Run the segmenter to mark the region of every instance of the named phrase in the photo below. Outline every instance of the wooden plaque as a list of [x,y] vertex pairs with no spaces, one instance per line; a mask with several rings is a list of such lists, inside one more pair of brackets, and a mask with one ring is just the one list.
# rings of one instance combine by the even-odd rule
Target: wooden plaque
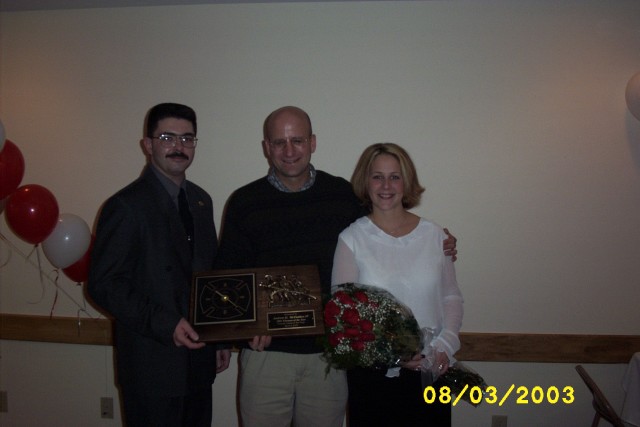
[[190,321],[200,337],[200,341],[209,342],[225,342],[252,339],[255,335],[292,336],[320,335],[324,333],[324,326],[321,296],[321,287],[318,270],[315,265],[302,265],[261,268],[207,271],[194,274],[191,296]]

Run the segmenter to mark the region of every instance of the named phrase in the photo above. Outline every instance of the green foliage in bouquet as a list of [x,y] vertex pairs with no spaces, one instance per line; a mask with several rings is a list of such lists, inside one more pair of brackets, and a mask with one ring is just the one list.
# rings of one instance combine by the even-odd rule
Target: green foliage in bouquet
[[466,392],[462,394],[461,399],[474,406],[478,406],[482,401],[482,395],[472,395],[472,389],[475,387],[480,390],[484,394],[488,386],[483,378],[473,370],[465,365],[461,362],[457,362],[447,370],[444,374],[440,376],[439,381],[444,385],[449,387],[451,391],[451,395],[455,397],[461,393],[466,386],[468,386]]
[[419,327],[409,308],[398,301],[388,292],[376,287],[347,283],[340,286],[325,306],[324,318],[327,331],[324,341],[324,356],[330,366],[339,369],[347,369],[357,367],[377,367],[384,368],[398,366],[421,350],[421,336]]

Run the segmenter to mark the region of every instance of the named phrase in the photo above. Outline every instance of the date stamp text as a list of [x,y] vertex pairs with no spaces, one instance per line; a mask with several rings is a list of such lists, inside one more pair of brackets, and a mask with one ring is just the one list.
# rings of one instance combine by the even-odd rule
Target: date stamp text
[[454,407],[468,393],[467,399],[476,406],[483,401],[490,405],[498,404],[498,406],[502,406],[510,398],[515,399],[516,404],[520,405],[561,404],[572,404],[575,399],[573,386],[565,386],[561,388],[554,386],[550,386],[546,388],[539,386],[532,387],[511,385],[506,391],[499,391],[495,386],[490,386],[483,390],[478,386],[471,387],[467,384],[457,395],[452,394],[451,389],[447,386],[443,386],[439,390],[431,386],[425,388],[423,394],[424,401],[429,405],[437,401],[443,404],[447,404],[451,403]]

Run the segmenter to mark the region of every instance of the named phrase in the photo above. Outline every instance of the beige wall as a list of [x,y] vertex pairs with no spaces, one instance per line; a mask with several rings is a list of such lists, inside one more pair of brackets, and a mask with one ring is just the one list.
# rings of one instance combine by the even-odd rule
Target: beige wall
[[[623,90],[630,77],[640,70],[640,3],[633,1],[527,2],[487,1],[351,2],[213,5],[0,13],[0,119],[26,159],[24,182],[44,185],[55,194],[61,211],[78,215],[92,225],[101,202],[140,173],[144,159],[138,145],[145,111],[156,102],[175,101],[189,104],[199,112],[199,148],[189,176],[213,195],[218,226],[226,198],[236,188],[266,173],[266,164],[259,146],[263,118],[275,107],[292,103],[310,112],[319,144],[312,163],[328,172],[348,177],[361,150],[372,142],[395,141],[411,152],[428,192],[416,212],[450,228],[459,238],[458,276],[465,298],[464,331],[602,334],[640,334],[637,285],[640,277],[640,124],[626,109]],[[114,394],[110,348],[0,342],[0,389],[8,391],[10,412],[0,415],[2,425],[23,425],[26,417],[41,425],[53,411],[65,419],[56,425],[114,425],[97,418],[99,396]],[[0,312],[49,315],[55,298],[55,287],[16,252],[0,271]],[[491,414],[508,413],[510,425],[575,425],[589,423],[591,409],[585,393],[572,405],[457,407],[455,426],[490,425]],[[572,385],[584,392],[571,365],[474,364],[494,385]],[[57,282],[68,295],[60,294],[53,313],[73,317],[84,304],[81,289],[62,276]],[[217,409],[220,427],[233,418],[234,369],[216,383],[216,395],[228,394]],[[592,367],[619,406],[621,365]],[[26,255],[33,248],[16,238],[1,220],[0,229]],[[41,255],[42,269],[51,277],[52,268]],[[1,260],[10,257],[6,245],[0,244]]]

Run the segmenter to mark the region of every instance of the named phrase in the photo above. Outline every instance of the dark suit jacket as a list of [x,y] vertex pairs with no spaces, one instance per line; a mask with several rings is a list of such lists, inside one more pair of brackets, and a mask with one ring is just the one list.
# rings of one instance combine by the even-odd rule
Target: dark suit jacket
[[193,272],[211,269],[217,245],[211,198],[204,190],[191,182],[187,182],[187,195],[194,220],[195,238],[194,254],[192,259],[178,212],[170,196],[151,168],[147,167],[141,177],[107,200],[99,218],[88,283],[88,292],[95,302],[116,319],[114,335],[118,378],[120,385],[130,392],[166,396],[184,396],[187,392],[212,385],[215,375],[215,346],[207,345],[204,349],[194,350],[176,347],[171,337],[180,318],[188,318],[190,289]]

